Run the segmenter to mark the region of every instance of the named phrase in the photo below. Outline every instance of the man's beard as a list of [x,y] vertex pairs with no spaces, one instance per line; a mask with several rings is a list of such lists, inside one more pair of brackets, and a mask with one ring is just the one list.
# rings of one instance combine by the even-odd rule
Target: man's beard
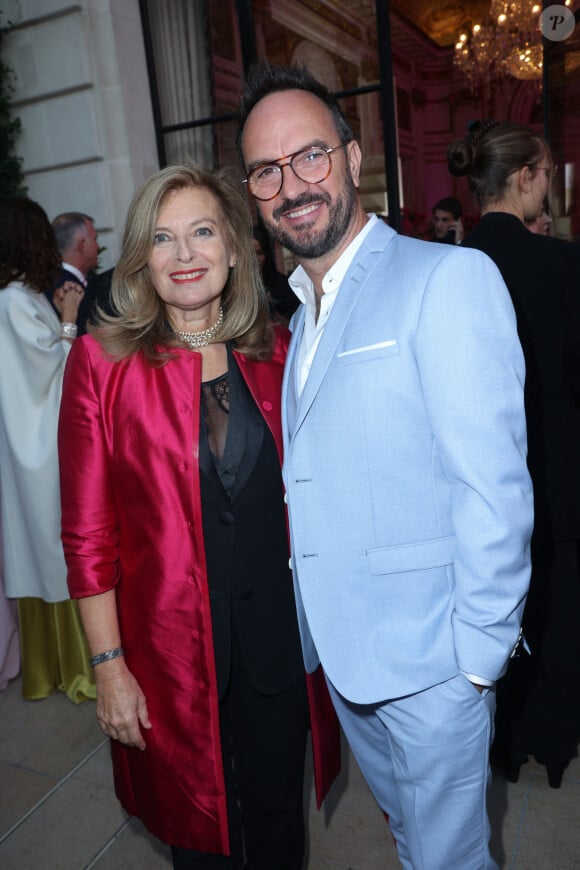
[[[313,194],[307,192],[293,200],[287,200],[273,212],[273,220],[265,221],[268,230],[272,237],[299,259],[316,259],[327,255],[340,244],[346,233],[355,211],[357,192],[351,173],[347,168],[344,191],[333,204],[329,195],[325,193]],[[311,230],[307,214],[304,225],[297,225],[292,233],[284,231],[276,219],[286,212],[293,211],[315,202],[326,202],[329,208],[328,224],[325,228],[317,232]]]

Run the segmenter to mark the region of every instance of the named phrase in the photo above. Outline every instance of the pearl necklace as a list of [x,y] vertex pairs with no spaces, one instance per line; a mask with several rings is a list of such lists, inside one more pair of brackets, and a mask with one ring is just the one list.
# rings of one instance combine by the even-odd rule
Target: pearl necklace
[[183,343],[187,345],[190,349],[195,350],[206,346],[210,344],[222,325],[223,321],[223,309],[220,305],[219,315],[217,321],[210,327],[204,330],[192,332],[180,331],[176,331],[176,334]]

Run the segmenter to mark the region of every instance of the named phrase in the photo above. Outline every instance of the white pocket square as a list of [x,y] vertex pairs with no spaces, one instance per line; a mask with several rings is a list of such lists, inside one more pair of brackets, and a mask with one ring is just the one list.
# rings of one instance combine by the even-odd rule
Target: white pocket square
[[360,353],[377,349],[395,346],[398,342],[394,339],[369,345],[345,351],[338,353],[337,357],[343,357],[349,355]]

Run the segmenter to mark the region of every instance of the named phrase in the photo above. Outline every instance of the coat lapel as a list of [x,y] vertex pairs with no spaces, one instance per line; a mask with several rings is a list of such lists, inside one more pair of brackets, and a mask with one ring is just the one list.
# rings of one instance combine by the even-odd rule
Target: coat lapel
[[328,321],[325,327],[310,370],[302,395],[297,400],[296,383],[296,368],[299,358],[298,350],[302,337],[305,313],[305,309],[300,311],[291,342],[284,384],[285,390],[283,404],[286,419],[284,423],[285,435],[291,440],[299,430],[321,386],[327,371],[336,353],[337,348],[348,326],[349,320],[368,276],[377,262],[376,253],[383,251],[387,244],[397,234],[381,222],[369,234],[363,242],[340,287]]

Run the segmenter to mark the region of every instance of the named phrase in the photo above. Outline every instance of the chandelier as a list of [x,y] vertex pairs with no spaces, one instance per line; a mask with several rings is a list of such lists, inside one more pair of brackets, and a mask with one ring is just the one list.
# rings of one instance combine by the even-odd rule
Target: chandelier
[[[454,62],[474,88],[479,84],[489,84],[492,79],[510,76],[523,80],[537,80],[542,78],[543,56],[542,38],[539,26],[539,17],[542,11],[542,3],[533,0],[491,0],[488,17],[481,22],[474,23],[471,28],[460,33],[455,47]],[[572,0],[565,0],[565,5],[570,7]]]

